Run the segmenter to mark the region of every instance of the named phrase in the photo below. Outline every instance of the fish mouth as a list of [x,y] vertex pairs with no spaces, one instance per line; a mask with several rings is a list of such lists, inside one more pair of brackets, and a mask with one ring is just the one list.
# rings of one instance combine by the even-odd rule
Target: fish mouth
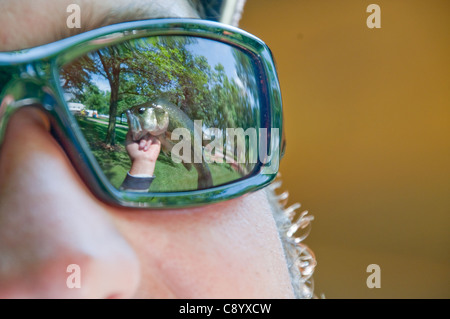
[[140,140],[143,136],[142,132],[142,128],[138,118],[132,113],[130,109],[129,109],[125,111],[128,121],[129,131],[131,132],[132,138],[135,142],[136,141]]
[[165,111],[163,107],[159,106],[151,105],[153,106],[139,106],[139,110],[143,109],[150,110],[148,113],[146,112],[139,115],[136,114],[136,106],[132,108],[126,110],[125,113],[128,119],[129,129],[132,135],[134,141],[138,141],[148,134],[155,136],[158,136],[163,134],[167,131],[169,122],[169,115],[167,111]]

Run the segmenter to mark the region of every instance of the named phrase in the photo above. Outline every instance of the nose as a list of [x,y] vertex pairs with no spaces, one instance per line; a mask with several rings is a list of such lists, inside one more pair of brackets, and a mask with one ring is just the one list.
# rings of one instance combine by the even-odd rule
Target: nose
[[135,253],[116,227],[108,211],[108,207],[93,197],[80,179],[62,150],[50,134],[48,121],[42,111],[34,108],[27,108],[18,111],[11,117],[0,152],[0,298],[127,298],[133,296],[139,282],[139,263]]

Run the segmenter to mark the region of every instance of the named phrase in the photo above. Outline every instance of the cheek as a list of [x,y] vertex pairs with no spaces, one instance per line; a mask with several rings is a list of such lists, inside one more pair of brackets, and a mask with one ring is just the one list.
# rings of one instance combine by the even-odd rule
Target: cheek
[[272,216],[263,193],[259,193],[223,203],[188,211],[147,212],[143,213],[133,212],[127,214],[119,213],[115,214],[120,229],[134,248],[140,258],[143,278],[140,291],[143,297],[154,297],[163,291],[166,296],[181,298],[207,298],[290,297],[290,288],[285,260]]

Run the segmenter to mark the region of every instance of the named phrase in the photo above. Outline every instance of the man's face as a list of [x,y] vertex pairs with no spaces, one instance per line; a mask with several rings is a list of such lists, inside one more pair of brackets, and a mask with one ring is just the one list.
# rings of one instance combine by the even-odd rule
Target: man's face
[[[93,298],[289,298],[293,296],[285,258],[274,220],[264,191],[217,204],[196,208],[160,211],[156,210],[141,211],[107,206],[91,194],[74,169],[62,149],[50,133],[49,121],[38,109],[21,109],[11,118],[0,154],[0,298],[70,298],[74,297]],[[184,1],[129,0],[103,1],[0,0],[0,52],[31,47],[51,42],[70,35],[73,31],[66,27],[67,6],[72,3],[80,4],[82,26],[84,30],[129,19],[169,17],[196,17],[196,12]],[[79,265],[81,288],[68,289],[68,265]]]

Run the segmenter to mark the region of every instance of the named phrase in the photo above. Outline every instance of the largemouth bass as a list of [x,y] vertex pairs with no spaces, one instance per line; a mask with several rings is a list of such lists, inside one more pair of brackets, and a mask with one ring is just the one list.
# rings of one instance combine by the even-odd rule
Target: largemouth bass
[[[132,107],[125,112],[128,119],[129,127],[134,141],[138,141],[148,134],[157,137],[161,142],[161,147],[163,152],[170,157],[172,149],[175,144],[171,139],[171,134],[175,128],[186,128],[191,133],[191,154],[194,154],[193,144],[194,138],[194,122],[177,106],[165,99],[159,99],[154,102],[148,102],[138,105]],[[200,163],[196,163],[191,159],[190,163],[182,163],[189,170],[194,166],[198,173],[198,189],[202,189],[209,188],[213,186],[212,176],[207,162],[204,160]]]

